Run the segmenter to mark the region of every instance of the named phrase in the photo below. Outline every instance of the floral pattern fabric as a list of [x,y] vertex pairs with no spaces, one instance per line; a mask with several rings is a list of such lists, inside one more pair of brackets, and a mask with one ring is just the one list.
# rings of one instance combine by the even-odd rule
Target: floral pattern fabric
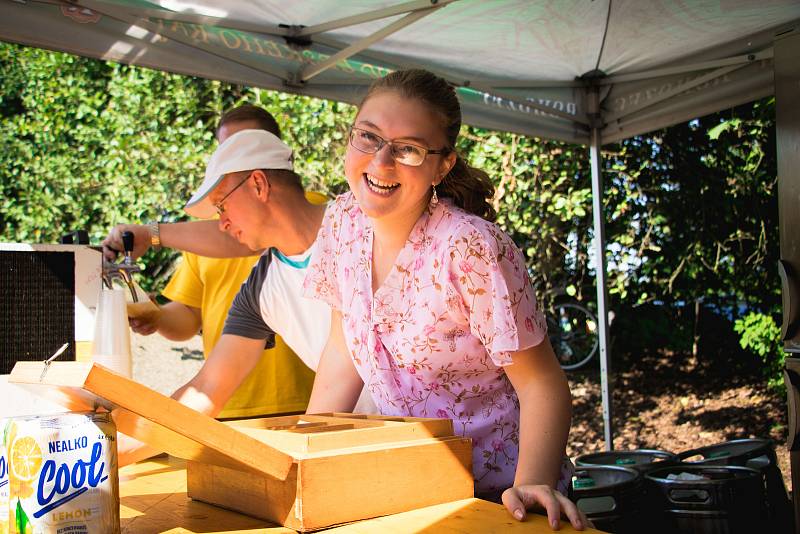
[[[511,353],[540,344],[546,334],[546,322],[536,303],[522,255],[509,237],[494,224],[459,209],[445,199],[429,206],[417,222],[386,279],[373,295],[372,286],[372,224],[360,209],[351,192],[338,197],[333,208],[328,210],[318,237],[317,249],[305,281],[305,296],[324,300],[342,313],[344,336],[356,367],[382,415],[451,418],[457,433],[473,439],[473,472],[478,493],[496,492],[513,485],[519,446],[519,400],[502,367],[511,363]],[[563,479],[558,488],[565,490]]]

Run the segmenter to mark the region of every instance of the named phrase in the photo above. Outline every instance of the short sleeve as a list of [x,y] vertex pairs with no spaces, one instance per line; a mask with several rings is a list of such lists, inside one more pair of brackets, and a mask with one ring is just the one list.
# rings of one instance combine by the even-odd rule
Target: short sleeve
[[346,195],[342,195],[328,206],[315,242],[314,249],[303,286],[303,295],[308,298],[321,300],[329,305],[332,309],[341,310],[342,304],[340,287],[337,279],[339,242],[343,218],[348,216],[345,212]]
[[167,285],[162,292],[162,295],[171,300],[195,308],[202,308],[204,285],[199,275],[197,259],[195,255],[188,253],[183,253],[180,261],[173,275]]
[[222,334],[235,335],[251,339],[265,339],[265,348],[272,348],[275,344],[275,333],[271,327],[265,323],[260,311],[259,298],[262,286],[266,277],[271,258],[271,254],[264,254],[255,266],[235,297],[232,303],[226,319]]
[[481,340],[493,362],[498,365],[512,364],[511,353],[535,346],[542,342],[546,334],[546,322],[537,305],[522,254],[510,238],[495,225],[482,220],[474,221],[469,220],[461,225],[448,242],[450,290],[457,294],[467,314],[471,333]]

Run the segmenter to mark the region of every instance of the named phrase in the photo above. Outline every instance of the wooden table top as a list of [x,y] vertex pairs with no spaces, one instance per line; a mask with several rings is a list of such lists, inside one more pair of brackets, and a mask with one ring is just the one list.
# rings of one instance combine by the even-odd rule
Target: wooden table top
[[[161,533],[295,533],[293,530],[211,505],[192,500],[187,497],[185,461],[172,457],[159,457],[120,469],[121,529],[123,533],[138,534]],[[531,513],[524,522],[516,522],[501,505],[473,498],[429,507],[399,514],[362,521],[326,530],[325,534],[386,533],[433,532],[439,533],[498,532],[543,534],[552,532],[545,517]],[[568,523],[562,522],[560,533],[575,533]]]

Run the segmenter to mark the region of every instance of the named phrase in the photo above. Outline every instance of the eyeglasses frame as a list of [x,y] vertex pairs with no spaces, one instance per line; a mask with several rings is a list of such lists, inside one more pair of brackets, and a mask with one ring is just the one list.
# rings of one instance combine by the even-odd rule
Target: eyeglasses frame
[[[406,142],[399,142],[403,145],[411,145],[424,151],[423,157],[419,164],[413,165],[398,161],[391,149],[397,143],[393,140],[388,140],[377,134],[369,130],[353,126],[350,129],[348,139],[350,146],[359,151],[366,154],[377,154],[383,147],[388,145],[390,148],[390,153],[392,160],[399,164],[411,167],[417,167],[422,165],[429,154],[448,154],[451,150],[446,147],[438,150],[430,149],[414,143]],[[381,142],[374,152],[368,152],[358,147],[353,144],[353,135],[355,131],[365,132],[378,138]]]
[[241,181],[232,189],[219,201],[212,205],[220,216],[225,212],[224,202],[238,189],[246,182],[250,179],[254,171],[250,171],[246,177]]

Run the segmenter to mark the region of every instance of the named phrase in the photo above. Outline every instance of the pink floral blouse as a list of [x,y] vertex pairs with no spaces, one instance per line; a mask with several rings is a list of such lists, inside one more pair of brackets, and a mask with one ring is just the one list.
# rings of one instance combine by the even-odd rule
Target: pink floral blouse
[[[473,439],[473,472],[478,493],[494,492],[512,486],[518,456],[519,400],[502,367],[512,363],[511,353],[540,344],[546,333],[546,322],[536,303],[521,252],[498,226],[453,206],[446,198],[428,208],[417,222],[384,283],[373,296],[371,278],[373,229],[370,220],[363,214],[351,192],[338,197],[333,207],[327,210],[304,286],[306,297],[322,299],[342,313],[344,335],[355,364],[382,415],[451,418],[458,433]],[[563,490],[570,481],[567,471],[558,485]]]

